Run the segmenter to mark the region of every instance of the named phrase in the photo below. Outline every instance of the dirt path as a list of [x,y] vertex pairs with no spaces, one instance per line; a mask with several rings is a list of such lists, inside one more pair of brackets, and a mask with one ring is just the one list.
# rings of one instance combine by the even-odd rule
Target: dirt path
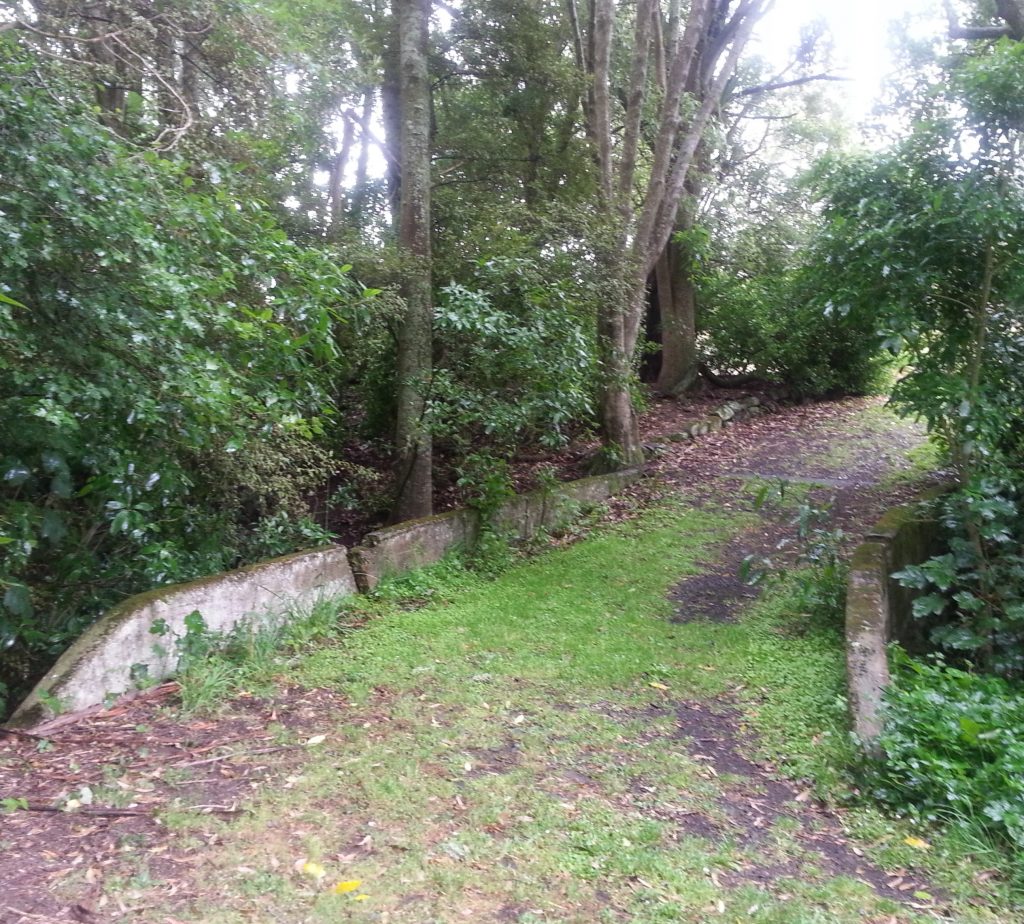
[[1014,919],[985,909],[953,912],[946,896],[910,867],[898,832],[880,836],[891,860],[884,867],[867,857],[875,847],[852,836],[845,816],[819,802],[803,774],[824,751],[843,750],[842,653],[835,626],[809,623],[786,597],[765,609],[735,574],[744,555],[769,551],[788,533],[791,511],[752,511],[753,482],[781,477],[820,486],[806,489],[818,503],[834,497],[835,523],[854,533],[890,503],[911,493],[920,431],[895,421],[868,401],[796,407],[730,428],[696,445],[667,444],[651,467],[678,497],[672,505],[516,567],[492,582],[451,573],[415,586],[415,596],[438,601],[415,612],[381,602],[366,627],[278,665],[214,716],[185,717],[173,708],[173,684],[119,709],[53,730],[44,738],[0,737],[0,796],[13,811],[0,816],[0,923],[40,921],[240,921],[521,922],[765,921],[786,924]]

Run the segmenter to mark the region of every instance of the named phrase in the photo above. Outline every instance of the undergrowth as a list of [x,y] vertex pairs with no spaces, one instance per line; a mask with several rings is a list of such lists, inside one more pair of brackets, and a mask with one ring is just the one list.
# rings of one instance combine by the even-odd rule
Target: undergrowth
[[[318,717],[323,746],[309,750],[291,786],[264,790],[251,818],[224,832],[224,845],[205,852],[202,890],[223,913],[203,921],[267,919],[284,904],[318,920],[375,920],[385,912],[395,921],[485,919],[505,906],[547,909],[543,919],[665,921],[718,919],[739,923],[758,904],[757,919],[775,922],[884,920],[898,908],[849,878],[819,875],[784,818],[756,850],[735,835],[721,799],[735,781],[717,777],[678,736],[677,710],[688,704],[740,711],[737,746],[835,803],[849,796],[855,751],[846,729],[841,617],[806,605],[806,568],[773,583],[763,598],[731,623],[689,619],[666,596],[680,577],[701,572],[724,540],[755,523],[749,514],[666,503],[628,522],[601,526],[588,538],[488,574],[474,573],[456,558],[382,584],[372,596],[347,598],[309,620],[290,624],[271,655],[263,639],[243,635],[187,670],[197,679],[204,664],[214,689],[232,669],[234,689],[253,689],[271,681],[337,690],[342,712]],[[889,869],[927,865],[941,882],[964,883],[960,897],[977,898],[971,877],[978,872],[962,848],[927,832],[935,848],[926,856],[905,842],[923,826],[889,819],[863,804],[843,815],[866,853]],[[302,856],[345,878],[367,882],[366,913],[285,873]],[[767,887],[720,888],[714,877],[764,861],[798,871]],[[722,826],[723,840],[685,834],[670,820],[681,806]],[[353,831],[369,831],[381,849],[352,853]],[[1006,898],[1002,882],[991,882],[994,903]],[[994,921],[970,909],[962,921]],[[196,687],[189,702],[201,706],[206,693]],[[271,892],[253,884],[273,881]]]
[[362,621],[362,615],[347,606],[347,598],[320,600],[306,610],[290,613],[276,619],[244,621],[227,634],[210,631],[201,618],[189,618],[185,635],[178,640],[180,697],[183,710],[187,713],[214,712],[240,692],[270,692],[276,679],[297,659],[317,646],[335,642]]
[[1002,869],[1018,889],[1024,889],[1024,693],[1019,686],[999,678],[955,669],[938,656],[926,661],[912,659],[898,648],[894,652],[895,682],[887,693],[884,730],[879,743],[886,757],[871,766],[871,796],[918,821],[959,829],[958,835],[1003,851]]

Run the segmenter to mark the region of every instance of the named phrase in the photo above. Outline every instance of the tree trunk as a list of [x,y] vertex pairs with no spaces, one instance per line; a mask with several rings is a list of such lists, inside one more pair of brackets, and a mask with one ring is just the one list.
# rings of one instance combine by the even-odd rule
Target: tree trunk
[[689,266],[689,255],[676,241],[670,241],[659,259],[656,270],[662,338],[661,365],[656,385],[657,392],[677,397],[689,390],[698,379],[698,363],[696,343],[696,290]]
[[431,190],[430,161],[430,88],[427,61],[430,0],[393,0],[398,29],[399,96],[401,117],[400,152],[401,180],[398,230],[400,251],[404,259],[402,293],[407,307],[398,333],[396,449],[397,496],[392,518],[396,521],[427,516],[432,513],[432,441],[426,412],[432,369]]
[[624,318],[622,313],[601,312],[598,321],[599,346],[601,357],[601,372],[599,413],[601,422],[604,450],[600,467],[606,470],[613,470],[642,463],[644,459],[631,389],[633,378],[631,351],[626,351],[624,342],[625,332]]
[[360,146],[353,189],[351,215],[353,226],[358,229],[362,228],[366,197],[366,189],[369,159],[370,137],[370,131],[375,93],[374,88],[370,87],[364,91],[363,107],[360,118]]
[[694,255],[689,244],[676,240],[675,234],[692,232],[697,224],[697,205],[702,192],[702,179],[708,167],[709,153],[706,144],[702,143],[695,154],[694,167],[687,176],[684,199],[679,208],[679,219],[674,233],[663,249],[658,262],[670,275],[671,297],[664,299],[659,298],[662,333],[662,365],[656,386],[659,392],[677,397],[689,390],[699,379],[698,360],[696,338],[697,292],[692,270]]
[[[392,33],[386,42],[383,60],[383,81],[381,85],[382,118],[384,131],[386,170],[386,190],[388,205],[394,225],[398,225],[399,203],[401,184],[401,140],[403,123],[402,112],[402,76],[400,72],[399,51],[399,40],[396,34]],[[399,0],[392,0],[396,5]]]
[[95,91],[100,120],[119,135],[127,134],[124,122],[127,82],[126,68],[123,56],[116,55],[109,39],[98,39],[101,35],[120,24],[120,18],[113,8],[104,2],[88,9],[89,14],[101,25],[96,26],[97,36],[86,46],[88,58],[96,65],[97,80]]
[[345,212],[344,176],[353,140],[354,128],[353,121],[350,117],[345,119],[341,144],[331,163],[329,175],[328,190],[330,225],[330,235],[332,239],[339,240],[343,232]]
[[[770,4],[770,0],[742,0],[734,7],[726,0],[692,0],[679,38],[675,1],[670,6],[664,83],[651,158],[643,174],[635,170],[633,126],[651,93],[646,61],[657,32],[648,27],[651,7],[643,1],[636,4],[641,20],[634,31],[630,88],[619,161],[613,164],[608,90],[610,50],[614,19],[609,0],[594,0],[594,15],[590,35],[593,93],[593,109],[590,130],[599,167],[599,209],[618,224],[617,242],[604,265],[614,283],[599,308],[598,339],[603,378],[600,413],[608,458],[630,465],[642,457],[635,414],[629,396],[635,347],[647,300],[647,282],[671,236],[688,175],[702,136],[717,109],[755,22]],[[617,190],[617,208],[610,208],[610,191]],[[661,84],[657,67],[653,83]],[[698,79],[700,74],[710,75],[706,82]]]

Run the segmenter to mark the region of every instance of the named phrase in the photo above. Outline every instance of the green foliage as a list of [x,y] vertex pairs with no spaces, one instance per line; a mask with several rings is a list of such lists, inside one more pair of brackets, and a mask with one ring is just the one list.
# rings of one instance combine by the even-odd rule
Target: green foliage
[[932,641],[952,657],[965,658],[984,669],[1017,679],[1024,677],[1024,556],[1020,553],[1024,532],[1024,523],[1014,494],[1008,497],[1005,483],[992,479],[982,479],[941,502],[951,550],[920,565],[912,565],[893,575],[904,585],[921,592],[913,604],[913,615],[928,622]]
[[514,489],[511,469],[507,462],[488,453],[470,453],[463,461],[460,467],[459,487],[466,492],[468,505],[479,511],[483,519],[488,520],[495,515],[503,503],[514,496]]
[[[924,821],[951,822],[994,835],[1021,851],[1024,846],[1024,694],[1018,686],[996,677],[975,674],[949,667],[940,657],[928,662],[913,660],[897,649],[894,658],[896,669],[895,682],[886,696],[885,727],[879,742],[887,757],[872,767],[871,794],[900,811]],[[1014,876],[1024,875],[1019,859],[1015,863]]]
[[324,538],[302,517],[305,495],[330,474],[331,459],[315,445],[331,415],[332,377],[340,361],[334,331],[358,299],[345,273],[323,249],[298,246],[283,233],[267,205],[255,198],[240,166],[162,158],[128,146],[100,124],[56,73],[3,44],[0,89],[0,240],[0,287],[6,294],[0,306],[0,525],[2,529],[0,663],[11,688],[20,686],[111,602],[149,586],[191,578]]
[[[848,569],[843,547],[846,534],[840,529],[830,527],[832,501],[818,503],[807,493],[796,498],[796,507],[790,523],[793,532],[777,544],[774,555],[768,556],[747,555],[741,566],[741,577],[753,585],[772,579],[785,582],[789,593],[794,595],[802,612],[834,625],[840,623],[845,606]],[[759,510],[776,506],[786,509],[791,486],[783,479],[763,484],[754,495],[754,507]]]
[[433,427],[438,438],[465,451],[481,438],[499,451],[530,441],[552,448],[564,444],[575,427],[591,418],[595,377],[595,352],[587,321],[574,311],[571,282],[548,278],[538,262],[516,258],[495,258],[478,262],[474,275],[474,288],[455,283],[444,288],[435,316],[437,336],[446,345],[442,362],[435,372],[431,401]]
[[912,135],[886,152],[825,165],[821,172],[827,227],[817,245],[818,269],[833,304],[850,313],[873,313],[892,353],[908,363],[894,391],[894,404],[904,412],[924,418],[954,462],[960,489],[943,507],[951,538],[949,554],[901,575],[906,584],[929,592],[918,600],[915,611],[936,623],[933,640],[950,653],[1007,676],[1024,676],[1024,566],[1019,549],[1024,530],[1019,503],[1024,446],[1019,429],[1007,424],[1024,416],[1024,195],[1020,162],[1021,45],[1004,41],[958,60],[947,83],[934,86],[921,107],[925,114]]
[[488,453],[470,453],[461,464],[458,485],[467,495],[467,504],[479,513],[479,533],[473,548],[468,553],[466,562],[481,573],[498,574],[511,564],[512,553],[508,538],[496,523],[495,519],[502,505],[515,495],[511,469],[507,462]]
[[266,688],[281,671],[300,653],[337,639],[348,629],[348,623],[338,601],[324,600],[306,612],[292,613],[279,619],[244,621],[227,634],[211,632],[198,612],[186,617],[186,633],[174,641],[179,659],[178,680],[180,684],[182,705],[187,712],[214,712],[239,691]]
[[729,268],[705,278],[701,290],[705,304],[699,320],[707,364],[724,373],[753,373],[764,379],[784,382],[800,393],[811,395],[872,393],[878,390],[887,364],[871,313],[853,312],[815,302],[806,270],[779,271],[750,277],[736,276]]

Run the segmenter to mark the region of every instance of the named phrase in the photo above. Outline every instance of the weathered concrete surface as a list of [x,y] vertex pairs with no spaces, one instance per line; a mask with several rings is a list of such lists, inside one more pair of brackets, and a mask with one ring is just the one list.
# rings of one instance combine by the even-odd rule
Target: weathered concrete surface
[[509,535],[514,539],[527,540],[542,531],[563,528],[575,519],[581,509],[602,503],[642,477],[642,468],[629,469],[591,477],[520,495],[503,504],[494,516],[491,526],[499,533]]
[[890,637],[890,613],[888,587],[889,565],[886,545],[878,542],[865,542],[858,547],[852,559],[848,582],[846,618],[846,643],[848,702],[854,733],[863,745],[871,750],[882,730],[881,709],[883,694],[890,682],[887,647]]
[[[470,550],[478,539],[481,527],[480,515],[474,510],[462,509],[402,523],[369,533],[361,545],[350,550],[352,570],[361,592],[369,592],[384,578],[398,575],[439,561],[447,554],[461,548]],[[511,498],[497,510],[490,525],[497,532],[519,540],[531,538],[542,530],[563,527],[576,516],[580,507],[603,502],[642,476],[642,469],[635,468],[565,483]]]
[[400,574],[440,561],[446,554],[460,547],[471,548],[479,533],[479,518],[475,511],[462,509],[405,522],[366,534],[362,545],[351,549],[349,554],[353,574],[361,592],[370,592],[383,578]]
[[[75,711],[99,704],[110,694],[120,694],[133,689],[132,671],[134,665],[146,665],[146,677],[160,680],[175,672],[178,657],[173,638],[185,636],[185,618],[198,610],[211,632],[227,632],[247,617],[266,618],[311,605],[319,599],[353,594],[357,590],[345,547],[336,546],[301,552],[185,584],[166,586],[130,598],[108,612],[66,651],[10,719],[11,726],[28,727],[45,719],[49,712],[39,696],[42,690],[57,698],[65,709]],[[162,636],[150,632],[159,619],[166,623],[169,631]]]
[[[854,732],[867,751],[877,754],[877,740],[882,729],[881,709],[884,693],[890,682],[887,648],[890,642],[897,641],[911,651],[923,648],[927,627],[911,613],[915,591],[899,584],[891,575],[909,565],[921,563],[941,551],[941,530],[938,520],[919,502],[889,510],[867,534],[865,541],[857,547],[851,560],[846,608],[846,638],[848,705]],[[947,489],[939,488],[922,495],[921,502],[933,499]]]
[[[178,658],[173,638],[185,635],[185,618],[198,610],[211,631],[225,633],[247,617],[267,617],[314,603],[317,599],[370,591],[382,579],[435,563],[456,548],[471,548],[480,535],[480,517],[476,511],[463,509],[370,532],[360,547],[348,550],[340,546],[302,552],[186,584],[165,587],[132,597],[108,612],[65,653],[10,719],[11,726],[30,727],[49,715],[39,693],[54,695],[66,710],[76,711],[100,704],[111,694],[118,695],[133,689],[132,670],[144,664],[147,679],[162,679],[174,673]],[[497,531],[519,539],[531,538],[542,529],[559,528],[572,520],[581,507],[602,502],[643,476],[640,468],[636,468],[559,485],[511,499],[496,514],[493,525]],[[162,619],[169,629],[165,636],[153,634],[150,629]]]

